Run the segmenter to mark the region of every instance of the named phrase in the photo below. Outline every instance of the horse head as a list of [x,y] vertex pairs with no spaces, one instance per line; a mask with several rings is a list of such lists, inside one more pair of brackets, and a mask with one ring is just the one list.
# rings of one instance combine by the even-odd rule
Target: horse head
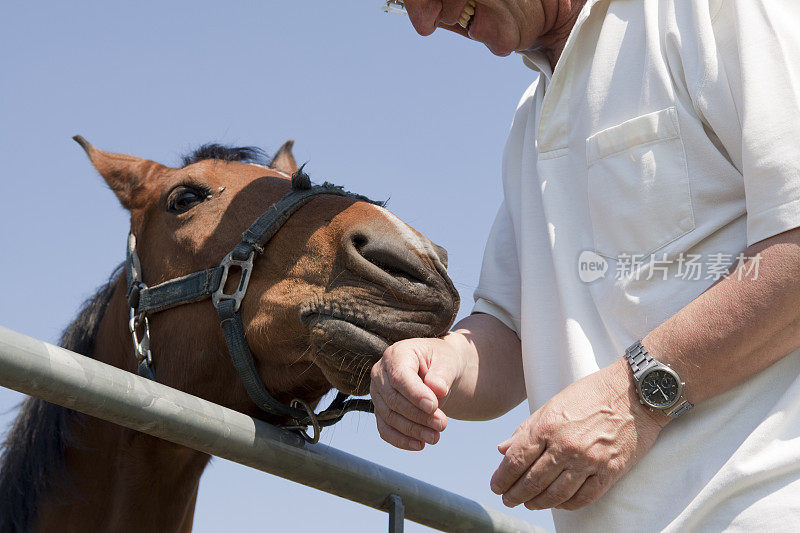
[[[354,197],[321,193],[287,219],[254,263],[240,311],[246,339],[255,360],[257,373],[272,395],[283,403],[295,397],[314,405],[332,386],[348,394],[365,395],[369,385],[369,370],[389,344],[408,337],[433,337],[445,334],[458,311],[459,297],[446,273],[447,253],[379,205]],[[207,145],[185,159],[181,168],[171,168],[149,160],[101,151],[78,137],[93,164],[130,215],[131,233],[135,236],[143,281],[150,287],[203,269],[216,268],[253,222],[292,189],[292,181],[309,180],[297,167],[289,141],[268,163],[259,164],[259,150]],[[150,317],[150,341],[160,382],[244,412],[256,413],[232,366],[215,308],[206,300],[175,307]],[[237,272],[227,283],[235,288]],[[135,370],[135,360],[131,356],[129,366]]]

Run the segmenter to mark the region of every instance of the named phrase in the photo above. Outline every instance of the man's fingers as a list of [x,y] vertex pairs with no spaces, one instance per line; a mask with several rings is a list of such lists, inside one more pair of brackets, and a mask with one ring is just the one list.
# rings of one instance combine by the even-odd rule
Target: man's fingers
[[449,392],[450,387],[458,375],[460,371],[457,360],[453,358],[440,357],[432,359],[430,366],[427,370],[423,370],[422,377],[424,384],[439,398],[445,397]]
[[433,414],[429,414],[415,406],[399,393],[392,388],[381,390],[376,390],[375,393],[381,396],[381,400],[386,404],[389,409],[418,424],[429,427],[435,431],[443,431],[447,424],[447,417],[441,409],[437,409]]
[[513,443],[513,437],[512,437],[503,442],[498,445],[498,450],[501,454],[505,455]]
[[520,434],[505,454],[503,459],[492,477],[490,485],[492,491],[498,494],[505,494],[511,487],[531,466],[539,457],[544,450],[543,443],[538,440],[531,441],[527,435]]
[[509,507],[514,507],[520,504],[528,501],[540,495],[558,478],[563,469],[556,462],[551,454],[545,451],[534,463],[511,487],[508,491],[504,493],[502,498],[503,504]]
[[[444,394],[457,376],[457,366],[448,360],[457,358],[441,339],[409,339],[394,344],[386,349],[381,359],[372,367],[370,389],[375,406],[379,429],[384,440],[404,449],[419,450],[418,443],[435,444],[446,426],[447,418],[439,406],[439,394]],[[425,377],[430,378],[433,388],[424,382]]]
[[[372,395],[376,416],[380,418],[390,426],[406,436],[431,444],[435,444],[439,439],[439,432],[427,426],[411,420],[389,406],[379,392]],[[419,418],[423,418],[427,416],[419,410],[414,408],[415,412],[420,414]]]
[[411,451],[421,451],[424,447],[424,443],[416,439],[404,435],[390,426],[379,417],[376,417],[376,421],[379,433],[382,439],[392,445],[399,448]]
[[449,386],[444,378],[438,375],[432,373],[428,373],[425,377],[423,381],[427,387],[432,390],[437,397],[443,397],[447,395],[449,391]]
[[525,507],[532,510],[552,508],[560,505],[571,498],[580,488],[587,477],[587,473],[570,470],[564,470],[541,494],[525,503]]
[[412,370],[409,366],[401,365],[393,365],[389,368],[383,367],[383,378],[385,383],[392,389],[396,391],[411,403],[428,415],[433,415],[438,407],[438,399],[431,389],[425,385],[417,370]]
[[587,478],[575,494],[568,500],[557,506],[559,509],[574,510],[581,508],[592,503],[601,497],[608,488],[603,486],[602,480],[596,475],[592,475]]

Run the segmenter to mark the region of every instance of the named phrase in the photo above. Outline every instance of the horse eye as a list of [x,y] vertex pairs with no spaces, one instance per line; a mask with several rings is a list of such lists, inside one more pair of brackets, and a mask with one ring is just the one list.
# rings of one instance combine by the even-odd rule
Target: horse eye
[[178,214],[185,212],[206,200],[209,193],[192,186],[177,186],[170,194],[167,203],[167,211]]

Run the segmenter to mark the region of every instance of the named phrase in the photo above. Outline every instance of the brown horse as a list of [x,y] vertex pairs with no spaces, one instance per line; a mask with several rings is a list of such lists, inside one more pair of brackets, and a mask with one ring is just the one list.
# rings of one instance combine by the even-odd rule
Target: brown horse
[[[296,397],[315,405],[332,386],[346,393],[366,394],[370,369],[388,343],[414,336],[439,336],[446,332],[458,309],[458,295],[446,273],[446,253],[380,206],[351,198],[324,194],[316,197],[296,212],[274,236],[254,268],[240,309],[246,337],[255,358],[258,375],[275,398],[284,403]],[[5,443],[0,473],[0,531],[190,531],[200,476],[209,459],[207,455],[37,400],[27,399]],[[289,175],[298,170],[288,141],[267,165],[260,150],[207,145],[185,158],[182,168],[170,168],[136,157],[104,152],[82,142],[91,162],[130,214],[132,234],[136,237],[143,281],[150,286],[200,270],[216,267],[250,224],[290,189]],[[232,366],[214,307],[206,300],[166,310],[150,317],[152,351],[159,382],[274,423],[253,405]],[[129,312],[125,274],[118,269],[64,333],[61,346],[135,373],[138,366],[128,328]]]

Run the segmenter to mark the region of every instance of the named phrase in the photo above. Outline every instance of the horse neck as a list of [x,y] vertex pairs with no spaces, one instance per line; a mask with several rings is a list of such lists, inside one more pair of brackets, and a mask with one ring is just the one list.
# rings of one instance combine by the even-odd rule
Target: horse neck
[[[36,529],[42,531],[69,531],[110,531],[114,530],[151,531],[190,531],[200,477],[209,459],[208,455],[89,416],[75,414],[70,418],[71,442],[65,452],[67,482],[44,497]],[[100,361],[131,371],[136,367],[132,344],[127,328],[128,313],[123,279],[118,284],[99,326],[93,356]]]

